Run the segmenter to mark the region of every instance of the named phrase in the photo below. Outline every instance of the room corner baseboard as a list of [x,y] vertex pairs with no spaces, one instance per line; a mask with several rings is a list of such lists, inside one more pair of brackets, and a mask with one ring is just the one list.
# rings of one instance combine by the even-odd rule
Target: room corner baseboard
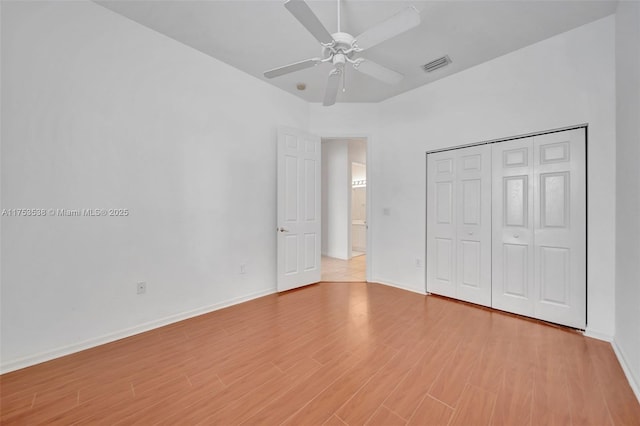
[[590,329],[587,326],[587,328],[583,333],[584,336],[607,342],[612,342],[613,340],[613,336],[609,334]]
[[426,295],[426,292],[417,290],[416,289],[403,284],[397,283],[383,279],[378,278],[374,278],[369,282],[373,283],[377,283],[388,286],[393,287],[412,292],[423,295]]
[[13,371],[28,367],[98,346],[129,337],[164,326],[218,310],[272,294],[276,293],[276,288],[253,293],[214,304],[162,318],[98,337],[37,354],[13,360],[0,364],[0,375]]
[[629,365],[626,360],[624,352],[618,345],[614,337],[611,344],[615,354],[632,389],[639,403],[640,403],[640,384],[639,382],[640,378],[636,379],[633,375],[632,371]]

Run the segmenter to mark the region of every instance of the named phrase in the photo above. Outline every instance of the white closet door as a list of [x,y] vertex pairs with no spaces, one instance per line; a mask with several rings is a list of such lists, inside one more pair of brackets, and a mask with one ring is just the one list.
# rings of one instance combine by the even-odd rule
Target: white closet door
[[491,306],[491,145],[486,145],[457,150],[456,197],[457,214],[456,219],[456,273],[455,277],[457,298],[466,301],[486,306]]
[[455,270],[456,253],[455,198],[455,173],[456,151],[446,151],[439,153],[429,154],[427,164],[428,181],[427,196],[427,292],[450,297],[456,297]]
[[492,194],[493,202],[492,293],[492,307],[499,309],[528,316],[534,316],[534,279],[533,208],[534,203],[533,194],[533,137],[492,144],[493,164],[493,183]]
[[552,322],[584,329],[586,324],[586,208],[585,129],[574,130],[536,136],[533,143],[534,155],[534,203],[535,288],[536,294],[535,307],[536,317]]
[[428,157],[427,224],[427,288],[428,292],[487,306],[491,305],[491,146],[484,145],[431,154]]
[[493,190],[492,307],[572,327],[584,329],[586,325],[586,204],[585,129],[578,129],[493,144]]

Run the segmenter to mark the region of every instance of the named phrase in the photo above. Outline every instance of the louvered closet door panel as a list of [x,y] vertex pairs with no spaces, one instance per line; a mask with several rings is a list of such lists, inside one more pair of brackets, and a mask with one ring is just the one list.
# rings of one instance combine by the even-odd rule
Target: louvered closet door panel
[[428,154],[427,160],[427,292],[450,297],[456,297],[456,227],[455,223],[456,209],[456,181],[455,176],[456,154],[454,150],[440,153]]
[[456,150],[456,225],[456,297],[462,300],[486,306],[491,306],[491,145],[483,145]]
[[533,162],[533,138],[527,138],[492,144],[493,183],[492,187],[493,209],[493,218],[492,233],[493,237],[492,254],[492,307],[503,310],[528,316],[534,316],[534,251],[533,234],[534,222],[533,205],[534,201]]
[[586,207],[585,128],[534,137],[533,147],[534,155],[534,179],[536,184],[534,194],[534,216],[535,234],[534,238],[535,260],[535,307],[536,317],[552,322],[584,329],[586,324]]

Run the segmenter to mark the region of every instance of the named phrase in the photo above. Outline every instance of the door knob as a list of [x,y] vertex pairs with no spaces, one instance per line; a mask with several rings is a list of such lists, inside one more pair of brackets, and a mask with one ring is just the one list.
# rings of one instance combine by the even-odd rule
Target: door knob
[[519,238],[519,234],[514,234],[514,238]]
[[473,231],[469,231],[468,233],[469,235],[473,235]]
[[280,232],[289,232],[286,228],[282,227],[279,227],[277,230]]

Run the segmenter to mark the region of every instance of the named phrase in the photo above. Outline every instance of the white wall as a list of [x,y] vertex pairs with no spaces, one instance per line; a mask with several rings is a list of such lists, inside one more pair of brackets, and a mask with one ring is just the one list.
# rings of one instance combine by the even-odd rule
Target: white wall
[[365,164],[358,162],[352,162],[352,172],[351,174],[352,178],[352,182],[361,181],[366,181],[366,164]]
[[616,15],[616,79],[617,97],[616,200],[616,330],[614,344],[626,367],[636,394],[640,400],[640,167],[640,124],[638,120],[640,116],[640,2],[620,1]]
[[350,237],[349,230],[351,225],[350,210],[350,201],[351,179],[348,140],[332,139],[322,141],[322,186],[323,190],[322,223],[322,251],[323,255],[341,259],[350,259]]
[[[355,162],[361,164],[366,165],[366,139],[358,138],[348,139],[348,144],[349,156],[350,162]],[[366,179],[366,167],[365,170],[365,175],[360,179]],[[355,177],[352,178],[355,179]]]
[[[614,18],[608,17],[538,43],[396,97],[366,109],[360,109],[358,105],[343,105],[340,111],[328,112],[312,106],[310,121],[312,130],[321,134],[338,130],[347,133],[370,133],[368,166],[372,193],[370,216],[373,253],[368,255],[373,267],[371,280],[391,284],[422,293],[425,287],[424,256],[425,252],[425,151],[583,123],[589,123],[589,187],[588,332],[599,337],[612,338],[614,331],[615,216],[611,206],[615,205],[615,127]],[[370,126],[368,130],[361,130],[365,122]]]
[[[385,102],[381,109],[382,124],[375,148],[376,166],[383,168],[382,185],[377,185],[374,199],[378,204],[393,206],[393,213],[388,219],[391,226],[374,235],[377,251],[375,260],[375,276],[418,290],[424,290],[424,269],[415,267],[415,259],[423,255],[425,243],[425,151],[429,150],[583,123],[589,123],[588,170],[589,185],[588,328],[591,333],[612,336],[614,329],[614,301],[615,219],[611,206],[615,204],[615,130],[614,18],[608,17],[517,51]],[[374,215],[380,215],[379,209],[374,209]]]
[[[275,291],[275,142],[277,125],[308,128],[308,104],[273,87],[90,2],[2,2],[2,208],[128,208],[129,217],[2,217],[1,368],[5,371],[229,303]],[[136,296],[135,282],[147,281],[147,295]],[[239,274],[239,263],[246,263],[246,274]]]

